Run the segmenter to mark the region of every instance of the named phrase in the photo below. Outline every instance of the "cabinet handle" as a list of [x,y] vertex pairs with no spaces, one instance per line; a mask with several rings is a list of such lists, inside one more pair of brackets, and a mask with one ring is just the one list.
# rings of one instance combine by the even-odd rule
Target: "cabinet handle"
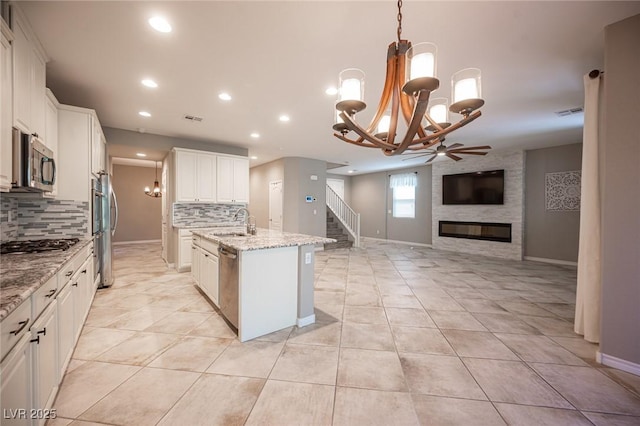
[[37,334],[41,334],[45,336],[46,336],[46,327],[42,330],[37,332]]
[[69,277],[73,275],[73,270],[68,271],[65,275],[67,277]]
[[209,255],[207,254],[203,255],[206,257],[209,257]]
[[49,298],[53,296],[56,292],[56,290],[55,289],[51,289],[49,293],[45,295],[45,298]]
[[30,342],[34,343],[32,342],[34,342],[38,344],[39,344],[39,340],[40,336],[38,336],[34,339],[30,340]]
[[87,269],[85,269],[81,271],[81,273],[86,274],[87,273]]
[[10,334],[14,334],[16,336],[26,327],[30,320],[29,318],[25,320],[18,323],[20,326],[17,330],[11,331]]
[[71,285],[77,287],[78,286],[78,282],[76,282]]

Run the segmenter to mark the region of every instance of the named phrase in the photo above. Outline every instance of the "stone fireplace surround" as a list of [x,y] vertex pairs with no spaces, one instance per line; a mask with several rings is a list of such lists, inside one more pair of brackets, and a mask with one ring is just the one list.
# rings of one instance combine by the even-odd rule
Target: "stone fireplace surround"
[[[504,150],[502,151],[491,151],[484,157],[466,157],[458,162],[447,160],[438,161],[433,164],[432,173],[432,248],[517,260],[522,260],[523,252],[524,206],[524,176],[525,154],[523,150]],[[453,174],[498,169],[505,169],[505,189],[503,205],[442,205],[442,175]],[[453,238],[439,235],[439,225],[441,221],[478,222],[511,224],[511,242],[491,241],[476,239]]]

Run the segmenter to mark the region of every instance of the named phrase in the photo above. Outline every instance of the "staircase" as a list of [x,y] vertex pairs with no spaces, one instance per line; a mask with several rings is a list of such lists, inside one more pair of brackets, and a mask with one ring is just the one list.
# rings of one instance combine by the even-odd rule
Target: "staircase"
[[353,241],[349,240],[348,236],[345,232],[341,224],[334,216],[331,212],[329,208],[327,208],[327,238],[337,239],[337,242],[324,244],[324,249],[327,250],[343,248],[351,248],[353,245]]

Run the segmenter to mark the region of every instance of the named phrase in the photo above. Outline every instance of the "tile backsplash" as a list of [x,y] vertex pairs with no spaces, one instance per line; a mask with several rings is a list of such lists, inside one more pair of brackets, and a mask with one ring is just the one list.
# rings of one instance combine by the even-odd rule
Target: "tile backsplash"
[[[207,226],[219,224],[227,224],[233,222],[233,216],[238,209],[246,206],[243,204],[222,204],[200,203],[174,203],[172,211],[173,216],[172,221],[173,226],[187,226],[191,227],[200,226]],[[243,222],[245,213],[243,211],[236,220],[241,223]]]
[[16,198],[6,197],[3,193],[0,197],[0,238],[2,242],[9,241],[17,239],[18,231],[17,210],[18,212],[18,202]]
[[50,238],[61,238],[86,237],[89,233],[90,207],[88,202],[46,199],[25,199],[9,197],[2,197],[0,219],[0,228],[2,241]]

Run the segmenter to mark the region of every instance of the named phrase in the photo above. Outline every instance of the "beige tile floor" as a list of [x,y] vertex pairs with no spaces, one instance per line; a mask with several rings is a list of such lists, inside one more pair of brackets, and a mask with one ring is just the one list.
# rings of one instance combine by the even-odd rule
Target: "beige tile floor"
[[596,347],[572,333],[576,275],[571,268],[527,262],[512,262],[373,241],[361,249],[318,252],[316,259],[316,324],[300,329],[293,327],[243,344],[194,286],[189,274],[179,274],[164,267],[158,245],[128,245],[115,248],[115,286],[98,292],[55,403],[58,417],[49,424],[180,425],[540,425],[640,425],[640,377],[595,364]]

